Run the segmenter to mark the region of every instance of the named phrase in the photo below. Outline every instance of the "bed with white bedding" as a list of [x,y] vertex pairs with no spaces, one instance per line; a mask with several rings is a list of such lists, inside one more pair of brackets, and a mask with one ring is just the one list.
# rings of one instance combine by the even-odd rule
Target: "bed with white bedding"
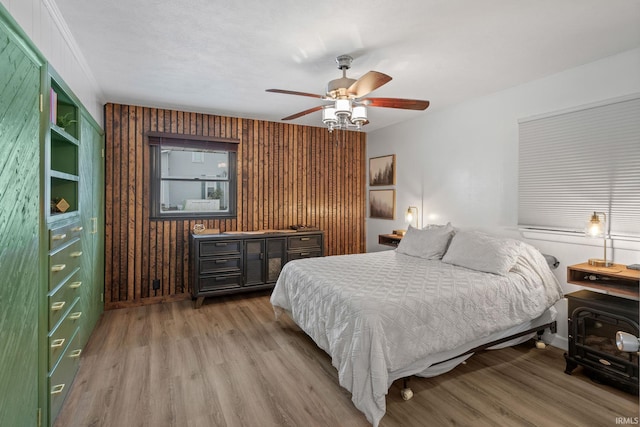
[[445,244],[441,235],[443,230],[426,233],[410,229],[397,250],[363,254],[311,258],[293,261],[284,266],[271,297],[277,316],[284,310],[332,359],[332,364],[338,371],[340,385],[352,392],[352,401],[376,427],[386,410],[385,395],[394,380],[412,375],[433,376],[448,371],[471,355],[467,352],[484,344],[553,322],[556,313],[552,306],[562,297],[562,291],[542,254],[528,244],[510,239],[495,239],[487,235],[450,232]]

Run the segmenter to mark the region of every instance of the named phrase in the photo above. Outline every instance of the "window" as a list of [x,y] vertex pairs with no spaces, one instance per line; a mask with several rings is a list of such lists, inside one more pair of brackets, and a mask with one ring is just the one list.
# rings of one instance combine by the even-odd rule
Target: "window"
[[149,133],[151,169],[151,218],[163,218],[236,217],[237,143],[217,140],[208,140],[203,137]]
[[582,233],[593,211],[606,212],[608,232],[611,236],[637,239],[640,235],[640,119],[640,96],[633,95],[575,109],[532,118],[520,121],[519,130],[519,226],[526,228],[567,231]]

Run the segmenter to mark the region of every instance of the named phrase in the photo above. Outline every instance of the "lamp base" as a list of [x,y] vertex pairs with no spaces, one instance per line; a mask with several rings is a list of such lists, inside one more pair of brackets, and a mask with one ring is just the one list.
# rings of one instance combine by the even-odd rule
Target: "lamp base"
[[597,267],[610,267],[614,265],[614,263],[602,259],[598,259],[592,258],[588,260],[588,264]]

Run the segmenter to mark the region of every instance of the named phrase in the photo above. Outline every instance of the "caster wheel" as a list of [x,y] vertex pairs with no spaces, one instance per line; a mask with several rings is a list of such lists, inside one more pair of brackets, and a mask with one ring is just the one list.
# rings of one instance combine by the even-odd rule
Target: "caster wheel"
[[546,348],[546,344],[542,341],[536,341],[536,348],[541,349],[542,349]]
[[403,399],[404,400],[406,401],[411,399],[413,396],[413,391],[409,388],[403,388],[401,391],[401,395]]

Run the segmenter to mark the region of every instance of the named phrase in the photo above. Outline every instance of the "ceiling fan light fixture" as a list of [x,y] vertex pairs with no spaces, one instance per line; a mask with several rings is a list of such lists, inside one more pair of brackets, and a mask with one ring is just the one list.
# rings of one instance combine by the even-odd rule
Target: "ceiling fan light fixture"
[[347,117],[347,118],[351,116],[352,108],[352,104],[350,99],[336,99],[335,102],[335,113],[337,117]]
[[325,125],[335,125],[337,122],[336,110],[334,106],[325,106],[322,111],[322,120]]
[[267,89],[268,92],[305,96],[332,102],[333,104],[322,106],[317,106],[286,117],[281,120],[292,120],[322,110],[322,123],[327,126],[330,133],[334,130],[348,130],[352,129],[361,130],[363,125],[368,124],[367,107],[378,107],[411,110],[425,110],[429,105],[429,101],[397,98],[364,98],[370,93],[392,80],[390,76],[377,71],[369,71],[357,80],[347,77],[346,72],[351,66],[353,58],[347,54],[336,57],[337,66],[342,72],[342,77],[332,80],[328,83],[325,95],[278,89]]
[[356,105],[352,107],[351,122],[359,129],[364,125],[368,123],[367,111],[365,105]]

